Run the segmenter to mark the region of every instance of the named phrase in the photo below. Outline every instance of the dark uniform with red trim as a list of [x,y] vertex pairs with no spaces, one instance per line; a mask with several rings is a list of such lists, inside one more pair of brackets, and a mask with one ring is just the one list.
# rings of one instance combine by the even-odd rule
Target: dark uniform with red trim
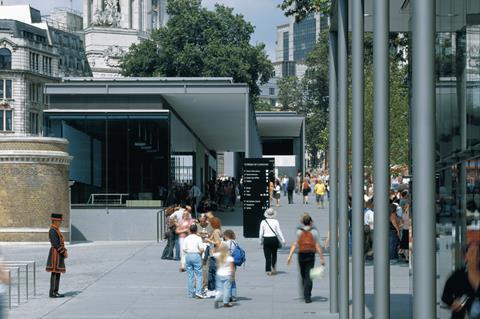
[[[67,255],[67,250],[64,244],[64,238],[58,226],[52,223],[51,227],[49,231],[49,238],[51,245],[47,261],[46,271],[51,272],[50,289],[49,296],[52,298],[56,298],[62,297],[64,296],[58,293],[59,287],[60,277],[61,273],[65,273],[66,269],[65,264],[65,259]],[[52,214],[52,221],[62,221],[62,214]]]

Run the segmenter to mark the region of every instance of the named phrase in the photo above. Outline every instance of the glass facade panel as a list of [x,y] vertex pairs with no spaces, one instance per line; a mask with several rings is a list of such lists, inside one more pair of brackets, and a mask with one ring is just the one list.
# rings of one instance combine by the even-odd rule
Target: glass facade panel
[[463,248],[471,239],[480,240],[480,214],[478,210],[480,203],[480,137],[480,8],[478,1],[460,0],[458,1],[438,1],[437,5],[436,66],[436,146],[437,162],[436,199],[437,241],[437,311],[440,319],[451,318],[451,310],[440,300],[445,284],[452,271],[465,266]]
[[315,16],[312,12],[304,19],[298,23],[294,23],[293,28],[294,33],[293,37],[294,61],[304,61],[309,53],[313,50],[316,40],[316,23]]
[[117,113],[97,114],[45,114],[46,124],[45,132],[47,136],[62,137],[69,140],[69,152],[74,158],[70,167],[70,180],[76,181],[72,188],[72,204],[109,206],[124,205],[127,200],[156,200],[161,199],[161,188],[168,188],[169,120],[166,114],[121,114]]
[[6,110],[5,113],[5,130],[8,131],[12,131],[13,127],[13,111],[11,110]]
[[284,61],[288,61],[289,59],[289,32],[287,31],[285,32],[283,32],[283,59]]

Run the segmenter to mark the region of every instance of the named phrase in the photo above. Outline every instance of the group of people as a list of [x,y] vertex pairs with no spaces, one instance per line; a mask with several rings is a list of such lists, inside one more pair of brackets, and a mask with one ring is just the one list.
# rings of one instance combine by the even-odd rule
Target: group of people
[[[311,271],[314,267],[315,263],[315,254],[318,253],[320,257],[320,262],[322,266],[326,265],[324,259],[320,243],[320,237],[318,231],[314,226],[313,219],[308,213],[304,213],[301,218],[300,225],[296,231],[296,240],[291,244],[286,264],[290,265],[294,252],[298,250],[298,260],[300,271],[303,296],[306,303],[312,303],[311,294],[313,285],[312,282]],[[259,234],[260,244],[262,245],[265,259],[265,271],[268,277],[276,274],[277,254],[279,248],[286,245],[279,221],[276,219],[277,215],[277,211],[272,208],[268,208],[264,213],[265,218],[260,224]]]
[[168,220],[167,243],[162,255],[162,259],[171,259],[179,261],[179,271],[187,273],[187,287],[188,295],[193,298],[203,299],[215,297],[215,309],[223,303],[223,307],[232,307],[236,299],[236,284],[235,277],[236,267],[240,262],[235,263],[233,257],[235,250],[239,248],[235,234],[232,230],[221,231],[221,220],[211,211],[200,214],[198,219],[194,219],[191,214],[192,207],[183,204],[176,207],[170,207],[166,212]]
[[[236,240],[236,236],[233,230],[228,229],[222,232],[221,221],[212,211],[200,214],[198,219],[191,218],[191,206],[181,205],[176,207],[170,207],[166,213],[169,226],[166,236],[167,242],[162,255],[162,259],[170,259],[179,261],[179,271],[187,273],[187,293],[189,297],[203,299],[215,297],[215,309],[223,304],[223,307],[231,307],[236,300],[237,288],[235,277],[237,269],[245,260],[245,255],[243,251],[243,261],[236,250],[242,250]],[[320,244],[320,235],[314,226],[312,217],[305,213],[300,220],[301,226],[296,230],[297,239],[292,243],[287,260],[287,264],[291,263],[293,253],[298,250],[299,264],[305,300],[306,304],[311,302],[312,281],[310,275],[310,270],[314,268],[315,254],[319,253],[321,264],[325,265]],[[267,276],[274,276],[277,272],[277,254],[280,247],[287,245],[277,217],[278,212],[271,207],[264,212],[265,219],[260,223],[259,234],[260,243],[263,247],[265,262],[265,271]]]
[[286,175],[271,180],[269,184],[270,199],[272,206],[274,203],[276,207],[280,207],[280,201],[281,195],[288,197],[288,203],[293,205],[293,193],[302,194],[303,198],[303,204],[308,204],[309,195],[313,191],[316,201],[317,208],[325,208],[324,203],[328,196],[329,188],[328,182],[329,180],[329,175],[325,172],[317,173],[319,174],[307,173],[304,178],[300,172],[294,178]]
[[[409,250],[411,224],[410,221],[410,214],[409,193],[407,189],[400,191],[391,190],[389,210],[389,258],[393,261],[399,261],[403,260],[408,263],[409,262],[410,248]],[[374,198],[372,197],[365,196],[364,223],[365,255],[367,259],[373,259],[374,218]]]

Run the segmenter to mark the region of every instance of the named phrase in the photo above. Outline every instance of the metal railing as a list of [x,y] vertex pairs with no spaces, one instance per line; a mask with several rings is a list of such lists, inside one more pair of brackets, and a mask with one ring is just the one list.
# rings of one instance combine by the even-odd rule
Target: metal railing
[[36,296],[36,261],[6,261],[2,263],[8,273],[9,279],[8,285],[9,299],[9,308],[11,308],[12,302],[12,271],[16,270],[16,274],[17,276],[16,280],[17,292],[17,304],[20,305],[21,299],[21,273],[23,268],[25,272],[25,295],[27,302],[29,299],[29,285],[30,281],[29,276],[29,271],[32,270],[33,284],[33,295]]
[[129,194],[115,193],[100,193],[98,194],[91,194],[87,202],[87,205],[103,205],[118,206],[122,206],[125,198],[129,196]]
[[157,243],[161,242],[160,241],[160,239],[163,239],[166,231],[165,216],[165,208],[163,208],[156,212],[157,222]]

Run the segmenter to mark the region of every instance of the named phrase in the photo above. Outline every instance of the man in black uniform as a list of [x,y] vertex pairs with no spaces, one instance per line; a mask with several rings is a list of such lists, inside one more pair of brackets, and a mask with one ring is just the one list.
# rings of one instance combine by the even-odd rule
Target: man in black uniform
[[52,214],[51,217],[52,223],[49,232],[49,238],[51,245],[48,257],[46,269],[47,272],[51,272],[50,287],[49,294],[50,298],[61,298],[65,296],[58,293],[59,289],[60,275],[66,271],[65,264],[65,260],[68,256],[67,249],[65,248],[63,235],[60,230],[60,226],[63,220],[62,214]]

